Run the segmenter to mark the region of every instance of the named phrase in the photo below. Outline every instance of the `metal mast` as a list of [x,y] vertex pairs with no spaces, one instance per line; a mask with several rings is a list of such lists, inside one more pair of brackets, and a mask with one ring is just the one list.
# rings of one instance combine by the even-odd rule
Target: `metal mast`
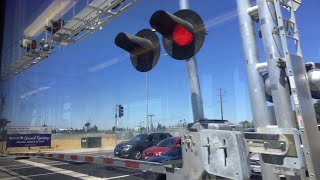
[[[315,113],[312,104],[312,100],[301,49],[297,27],[294,14],[302,0],[288,0],[284,1],[274,0],[257,0],[257,6],[252,6],[249,0],[237,0],[240,26],[248,78],[252,110],[254,121],[259,133],[274,135],[285,136],[289,133],[296,137],[293,142],[296,145],[297,155],[284,157],[271,155],[273,154],[269,152],[261,152],[269,156],[262,155],[259,157],[268,157],[267,164],[262,163],[262,174],[264,179],[279,179],[278,174],[284,174],[290,179],[298,174],[304,179],[306,175],[304,171],[305,165],[311,179],[319,179],[320,174],[319,169],[320,158],[315,154],[320,150],[319,135],[316,125]],[[264,84],[261,80],[261,73],[268,72],[270,89],[275,112],[275,117],[277,124],[277,128],[268,128],[267,126],[272,124],[272,117],[267,116],[265,92]],[[256,45],[254,20],[258,20],[260,25],[266,61],[265,63],[259,63],[257,46]],[[286,39],[292,39],[296,47],[291,53]],[[289,20],[284,17],[281,10],[285,11],[289,11]],[[301,154],[299,137],[301,137],[303,148],[304,156]],[[290,93],[292,94],[295,109],[292,108]],[[283,159],[283,164],[279,165],[274,161]],[[300,134],[296,128],[296,119],[299,126]],[[294,110],[296,113],[296,118],[294,118]],[[290,164],[291,160],[296,163]],[[266,138],[263,142],[267,143]],[[270,160],[271,156],[275,159]]]
[[224,120],[223,113],[223,98],[222,100],[223,95],[222,92],[222,88],[219,88],[219,92],[220,102],[220,108],[221,116],[221,120]]
[[[242,42],[244,53],[244,57],[245,63],[249,89],[249,91],[253,121],[256,129],[260,127],[265,127],[269,125],[274,125],[272,120],[269,116],[266,98],[265,93],[265,88],[263,80],[259,72],[256,67],[260,65],[258,49],[256,39],[256,35],[254,21],[249,12],[257,9],[257,7],[252,7],[250,0],[237,0],[238,12]],[[280,179],[275,175],[274,175],[270,169],[261,162],[262,176],[266,179]]]
[[[187,60],[188,73],[188,77],[190,86],[191,99],[192,107],[194,122],[196,122],[196,121],[204,118],[204,114],[203,107],[201,92],[200,88],[199,81],[196,58],[195,56]],[[189,4],[188,0],[180,0],[180,9],[189,9]]]
[[279,67],[281,59],[279,59],[283,56],[283,52],[281,48],[281,44],[279,34],[274,33],[274,28],[277,27],[277,20],[274,6],[273,2],[268,2],[264,0],[257,0],[258,9],[259,13],[259,18],[261,29],[263,44],[267,63],[268,71],[271,87],[271,92],[274,105],[275,109],[276,119],[279,128],[295,128],[296,124],[293,117],[293,112],[290,97],[290,93],[287,79],[285,70],[283,67]]

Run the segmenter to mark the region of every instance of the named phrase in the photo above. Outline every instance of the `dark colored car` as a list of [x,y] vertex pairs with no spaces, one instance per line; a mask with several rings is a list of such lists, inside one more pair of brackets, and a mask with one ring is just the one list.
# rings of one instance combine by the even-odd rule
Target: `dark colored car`
[[171,134],[167,133],[149,133],[147,134],[139,134],[129,141],[125,142],[123,142],[117,145],[114,150],[114,156],[117,157],[128,158],[133,159],[140,160],[142,156],[142,152],[146,149],[150,147],[155,145],[162,140],[172,136]]
[[142,158],[142,160],[152,157],[154,157],[161,156],[163,152],[166,152],[170,147],[177,146],[181,146],[181,137],[170,137],[161,141],[155,146],[150,147],[143,151]]
[[178,160],[182,159],[182,150],[181,146],[175,146],[171,147],[168,151],[164,152],[162,156],[147,158],[146,161],[153,162],[163,163],[165,161]]
[[257,176],[261,176],[261,167],[259,157],[259,155],[255,153],[251,153],[249,156],[249,160],[251,172],[252,175]]

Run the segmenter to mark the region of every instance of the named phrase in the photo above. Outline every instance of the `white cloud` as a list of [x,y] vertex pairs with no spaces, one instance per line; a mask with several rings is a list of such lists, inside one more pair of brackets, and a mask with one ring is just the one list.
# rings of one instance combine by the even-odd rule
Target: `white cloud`
[[40,87],[40,88],[29,91],[21,95],[20,98],[23,99],[27,97],[38,93],[42,91],[44,91],[51,88],[50,86],[42,86],[44,87]]
[[238,11],[234,10],[221,15],[208,20],[205,22],[207,29],[213,28],[214,27],[223,23],[231,20],[237,17],[237,12]]
[[128,57],[127,53],[126,55],[122,55],[117,57],[110,60],[108,60],[102,63],[95,66],[89,68],[88,70],[89,72],[93,72],[101,70],[113,65],[122,61],[123,61],[123,60],[128,58]]

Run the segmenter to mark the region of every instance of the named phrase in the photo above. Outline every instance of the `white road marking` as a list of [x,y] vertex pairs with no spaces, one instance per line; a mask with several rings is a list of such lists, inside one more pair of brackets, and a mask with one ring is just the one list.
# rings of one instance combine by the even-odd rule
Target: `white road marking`
[[[21,169],[34,168],[34,166],[25,164],[25,165],[22,166],[24,167],[18,167],[10,168],[10,170]],[[68,163],[61,162],[59,163],[54,163],[56,164],[52,163],[49,165],[53,166],[60,165],[70,164]]]
[[[10,177],[2,179],[3,180],[15,180],[18,178],[28,180],[32,180],[28,177],[33,177],[50,175],[55,174],[61,174],[81,179],[86,180],[109,180],[127,177],[137,175],[142,173],[137,173],[125,175],[116,176],[112,177],[102,178],[94,176],[90,176],[90,175],[77,172],[56,167],[53,165],[68,164],[70,163],[59,162],[56,164],[47,162],[46,164],[37,162],[35,162],[28,160],[16,160],[19,162],[24,164],[16,165],[10,165],[5,167],[14,167],[7,170],[4,166],[0,166],[0,170],[1,170],[16,177]],[[38,174],[23,176],[15,172],[14,172],[10,170],[17,169],[29,168],[33,168],[35,167],[42,168],[51,171],[50,173]],[[20,166],[25,166],[23,167],[18,167]]]
[[90,175],[77,172],[60,168],[45,164],[34,162],[27,160],[18,160],[18,162],[19,162],[31,165],[51,171],[61,174],[62,174],[73,177],[81,179],[87,179],[85,180],[92,179],[100,180],[104,179],[99,177],[94,176],[90,176]]
[[14,165],[0,166],[1,167],[7,168],[14,167],[25,166],[29,166],[25,164],[16,164]]
[[13,176],[15,177],[4,178],[1,180],[7,180],[18,179],[16,178],[20,179],[29,180],[33,180],[25,176],[19,174],[15,172],[10,170],[3,167],[0,167],[0,170],[4,172]]
[[41,176],[51,175],[54,174],[58,174],[56,172],[53,172],[49,173],[39,174],[31,175],[26,176],[28,177]]
[[[9,168],[12,167],[27,166],[31,166],[27,164],[14,164],[14,165],[0,166],[1,167]],[[40,162],[38,163],[48,164],[52,164],[57,163],[62,161],[42,161],[44,162]]]
[[104,178],[104,180],[108,180],[121,178],[126,177],[137,175],[142,173],[136,173],[134,174],[124,175],[112,177],[106,178]]

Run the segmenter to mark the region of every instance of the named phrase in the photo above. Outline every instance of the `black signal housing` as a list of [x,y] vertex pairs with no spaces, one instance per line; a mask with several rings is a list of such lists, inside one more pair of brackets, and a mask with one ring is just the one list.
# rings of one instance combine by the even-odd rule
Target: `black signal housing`
[[156,34],[152,30],[148,29],[143,29],[140,31],[135,35],[131,35],[123,32],[118,34],[115,39],[115,44],[119,47],[125,50],[130,53],[130,56],[131,62],[134,67],[137,71],[143,72],[147,72],[154,68],[158,61],[160,56],[160,43],[159,39]]

